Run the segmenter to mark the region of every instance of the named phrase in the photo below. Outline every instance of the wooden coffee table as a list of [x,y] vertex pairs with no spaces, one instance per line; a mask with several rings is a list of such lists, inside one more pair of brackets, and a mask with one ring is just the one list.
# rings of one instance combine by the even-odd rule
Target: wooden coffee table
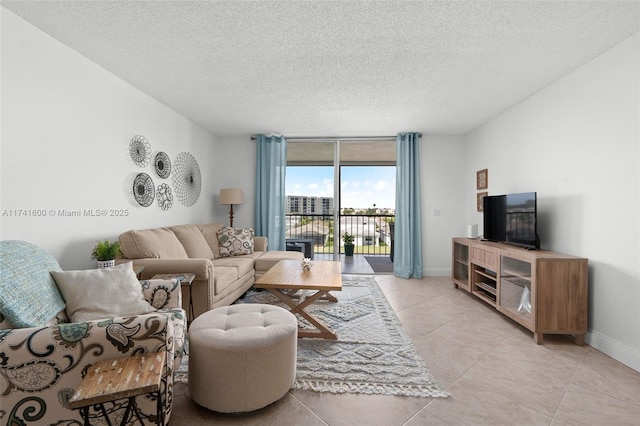
[[[342,287],[341,272],[341,262],[329,261],[314,261],[310,271],[303,271],[300,260],[282,260],[255,281],[254,287],[266,289],[276,296],[290,308],[290,313],[299,314],[314,326],[316,330],[299,329],[297,337],[316,337],[328,339],[337,339],[336,334],[323,322],[305,310],[309,306],[317,300],[325,300],[337,302],[337,298],[328,292],[333,291],[341,291]],[[307,295],[308,291],[313,293]]]

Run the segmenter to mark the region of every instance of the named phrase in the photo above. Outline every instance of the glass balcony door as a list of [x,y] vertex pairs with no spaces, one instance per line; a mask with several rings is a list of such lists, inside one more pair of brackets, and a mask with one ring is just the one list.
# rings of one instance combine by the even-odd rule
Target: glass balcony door
[[339,163],[339,141],[315,141],[311,142],[287,142],[288,159],[286,185],[287,207],[286,238],[290,244],[313,245],[313,253],[324,254],[331,254],[334,260],[339,260],[340,245],[335,243],[336,225],[339,221],[339,191],[336,183],[339,182],[339,168],[334,166]]
[[[351,140],[337,140],[288,141],[287,152],[288,157],[286,191],[287,199],[287,238],[292,243],[303,239],[303,244],[313,243],[315,253],[332,254],[334,260],[339,260],[339,255],[343,252],[342,235],[345,231],[354,234],[357,254],[390,255],[391,230],[395,212],[395,140],[377,141]],[[385,201],[381,203],[376,197],[385,194]],[[371,189],[378,191],[376,196],[370,194]],[[381,193],[379,185],[386,185]],[[361,182],[353,176],[361,176]],[[365,188],[370,183],[373,188]],[[357,185],[362,185],[358,190]]]

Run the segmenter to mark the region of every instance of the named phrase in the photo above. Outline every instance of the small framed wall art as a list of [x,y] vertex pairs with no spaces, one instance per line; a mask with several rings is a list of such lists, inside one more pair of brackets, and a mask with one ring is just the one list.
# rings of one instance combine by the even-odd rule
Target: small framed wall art
[[477,210],[478,212],[482,212],[484,211],[483,202],[484,197],[488,195],[488,192],[481,192],[477,193],[477,201],[476,199]]
[[476,172],[476,178],[477,190],[483,190],[488,188],[488,169],[483,169]]

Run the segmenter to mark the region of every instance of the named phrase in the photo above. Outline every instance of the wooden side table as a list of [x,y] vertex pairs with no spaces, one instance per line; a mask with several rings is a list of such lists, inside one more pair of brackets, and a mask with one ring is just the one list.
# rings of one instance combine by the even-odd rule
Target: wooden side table
[[152,277],[152,279],[176,279],[180,280],[181,286],[188,286],[189,298],[189,304],[187,313],[188,317],[187,319],[189,324],[195,318],[193,302],[192,291],[192,285],[196,275],[195,273],[183,273],[179,274],[157,274]]
[[112,425],[103,403],[127,398],[128,402],[120,426],[126,425],[130,419],[135,415],[141,424],[144,425],[135,401],[135,396],[152,393],[157,393],[157,425],[164,425],[164,412],[160,393],[161,377],[165,362],[166,351],[156,353],[142,354],[130,357],[109,359],[98,362],[92,365],[75,393],[69,401],[69,407],[73,409],[79,409],[85,425],[90,426],[89,407],[97,404],[108,425]]
[[133,269],[135,274],[138,279],[139,280],[140,280],[142,272],[144,271],[145,267],[146,266],[142,265],[140,266],[134,266]]

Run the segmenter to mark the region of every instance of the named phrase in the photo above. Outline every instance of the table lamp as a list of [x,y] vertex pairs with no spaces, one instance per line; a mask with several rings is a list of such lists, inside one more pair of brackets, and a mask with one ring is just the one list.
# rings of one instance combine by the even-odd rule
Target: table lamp
[[219,203],[225,205],[230,205],[229,214],[230,227],[233,227],[233,205],[240,205],[244,203],[242,190],[238,188],[226,188],[220,190]]

